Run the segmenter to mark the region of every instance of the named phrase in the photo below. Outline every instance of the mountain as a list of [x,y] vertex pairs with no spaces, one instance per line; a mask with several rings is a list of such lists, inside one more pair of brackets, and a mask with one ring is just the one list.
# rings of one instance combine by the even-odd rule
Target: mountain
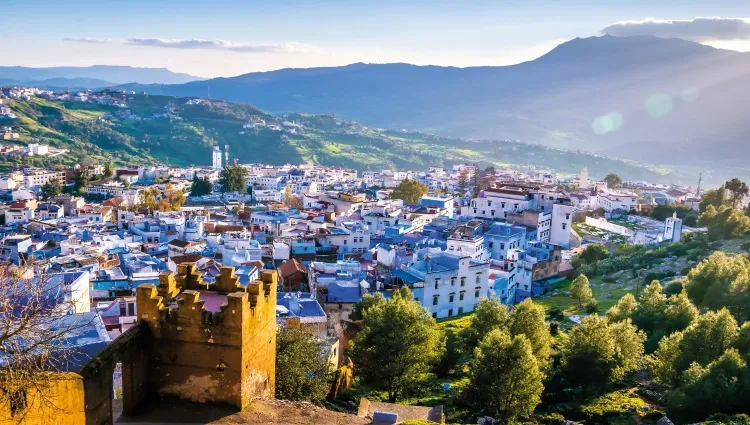
[[[61,79],[81,80],[86,79],[107,82],[108,86],[128,83],[149,84],[180,84],[202,79],[191,75],[173,72],[165,68],[143,68],[124,66],[95,65],[87,67],[60,67],[34,68],[15,66],[0,66],[0,80],[16,80],[25,85],[32,85],[28,83],[49,80],[60,80],[57,82],[65,82]],[[106,86],[88,87],[95,88]]]
[[12,126],[21,135],[16,143],[25,144],[37,141],[69,151],[60,157],[0,158],[0,168],[7,168],[31,161],[36,165],[48,166],[79,161],[84,157],[99,163],[113,160],[119,164],[150,164],[162,162],[178,165],[209,165],[213,146],[229,146],[230,157],[240,161],[276,164],[308,162],[355,168],[359,170],[392,168],[425,170],[430,166],[472,162],[488,165],[528,168],[572,175],[587,166],[593,176],[601,177],[615,171],[625,178],[667,182],[680,180],[683,176],[633,162],[509,141],[482,142],[435,136],[418,132],[377,130],[333,115],[297,114],[282,116],[273,115],[246,104],[155,95],[129,94],[111,91],[103,93],[127,104],[127,109],[94,102],[50,101],[35,97],[28,100],[11,100],[9,106],[18,117],[14,120],[4,120],[2,124]]
[[185,96],[206,96],[209,91],[212,98],[255,104],[274,113],[308,112],[315,113],[332,113],[378,127],[415,129],[448,136],[481,139],[514,139],[567,149],[581,149],[662,165],[691,165],[705,172],[728,168],[743,170],[750,166],[750,144],[743,139],[750,130],[750,122],[744,117],[750,100],[750,54],[717,49],[688,41],[647,36],[625,37],[602,36],[570,40],[535,60],[511,66],[458,68],[401,64],[356,64],[340,67],[280,70],[166,86],[160,85],[144,87],[148,92]]
[[47,90],[59,91],[72,90],[80,90],[97,89],[115,86],[115,83],[94,78],[88,78],[84,77],[76,78],[52,78],[44,80],[17,80],[0,78],[0,86],[22,86],[35,87]]

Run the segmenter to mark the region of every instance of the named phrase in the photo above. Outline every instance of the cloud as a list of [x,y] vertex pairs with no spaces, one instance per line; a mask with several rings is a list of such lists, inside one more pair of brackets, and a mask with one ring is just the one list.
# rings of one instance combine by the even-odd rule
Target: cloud
[[67,37],[63,39],[64,41],[73,42],[85,43],[98,44],[109,43],[113,41],[112,39],[108,38],[101,39],[84,37]]
[[650,35],[668,38],[678,38],[700,42],[724,40],[743,40],[750,39],[750,19],[744,18],[698,17],[691,20],[661,20],[650,18],[638,21],[622,21],[607,26],[601,30],[602,33],[617,36]]
[[186,40],[154,38],[128,38],[125,43],[131,45],[155,47],[179,49],[196,49],[219,50],[250,53],[309,53],[314,52],[309,47],[298,43],[268,44],[249,44],[235,43],[223,40],[215,40],[193,39]]

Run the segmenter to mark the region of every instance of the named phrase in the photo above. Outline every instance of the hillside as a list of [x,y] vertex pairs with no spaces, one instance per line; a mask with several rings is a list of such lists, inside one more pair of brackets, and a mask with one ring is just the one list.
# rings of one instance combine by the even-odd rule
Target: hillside
[[[37,98],[26,101],[13,101],[10,106],[19,118],[9,123],[18,129],[21,136],[19,143],[26,144],[36,140],[70,150],[64,157],[57,157],[55,161],[75,161],[84,156],[103,161],[110,157],[122,164],[166,162],[178,165],[206,165],[210,162],[212,146],[229,145],[230,156],[242,162],[259,162],[275,164],[309,162],[350,167],[361,170],[386,168],[421,169],[436,165],[448,166],[460,162],[473,162],[488,165],[522,167],[573,175],[587,166],[593,176],[600,177],[614,171],[627,179],[647,179],[653,181],[674,181],[682,178],[666,170],[643,166],[637,163],[511,141],[474,141],[440,137],[417,132],[391,131],[371,128],[330,115],[292,114],[284,116],[275,116],[245,104],[151,95],[122,95],[112,91],[114,96],[128,103],[128,109],[89,102],[67,101],[49,101]],[[256,128],[243,128],[248,123],[254,123]]]
[[179,84],[202,79],[188,74],[173,72],[165,68],[148,68],[124,66],[95,65],[87,67],[57,67],[35,68],[16,66],[0,66],[0,81],[17,81],[16,85],[56,87],[69,88],[97,88],[129,83],[150,84]]
[[205,96],[209,87],[212,98],[255,104],[274,113],[310,112],[315,113],[332,113],[373,126],[414,129],[448,136],[481,139],[514,139],[567,149],[582,149],[657,164],[691,166],[696,179],[698,172],[720,174],[746,174],[750,160],[750,145],[743,140],[750,127],[744,116],[750,97],[750,54],[717,49],[688,41],[645,36],[629,37],[604,36],[570,40],[538,59],[513,66],[460,68],[395,64],[356,64],[340,67],[303,69],[288,69],[194,82],[180,85],[138,87],[149,92],[185,96]]

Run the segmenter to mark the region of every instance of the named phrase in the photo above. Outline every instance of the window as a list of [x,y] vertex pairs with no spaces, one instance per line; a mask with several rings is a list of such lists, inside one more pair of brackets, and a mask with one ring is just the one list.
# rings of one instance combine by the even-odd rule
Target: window
[[493,247],[493,243],[491,240],[488,245],[488,246],[491,250]]
[[456,277],[455,279],[455,277],[451,277],[451,286],[455,286]]
[[487,206],[491,206],[492,205],[492,201],[490,200],[487,201]]
[[432,305],[434,306],[438,305],[439,300],[439,296],[435,295],[437,296],[433,296],[433,301]]
[[454,302],[454,296],[455,298],[454,294],[450,294],[449,297],[449,302],[452,303]]
[[437,317],[437,313],[432,313],[432,316],[435,320]]
[[453,315],[453,311],[454,310],[450,309],[448,311],[448,316],[452,316]]
[[477,274],[476,279],[476,284],[480,284],[481,278],[481,274]]
[[494,216],[495,214],[495,210],[491,210],[491,215]]
[[464,292],[460,292],[459,296],[459,300],[462,301],[464,300]]
[[562,228],[563,230],[566,229],[566,223],[562,223]]
[[438,288],[439,282],[439,278],[435,279],[434,283],[436,291]]
[[480,290],[481,289],[477,288],[476,287],[474,295],[476,297],[474,298],[479,298],[480,294]]
[[463,307],[459,307],[458,310],[458,315],[462,315],[464,313],[464,309]]
[[465,282],[466,278],[465,277],[461,277],[461,284],[460,282],[461,287],[464,287],[465,286]]

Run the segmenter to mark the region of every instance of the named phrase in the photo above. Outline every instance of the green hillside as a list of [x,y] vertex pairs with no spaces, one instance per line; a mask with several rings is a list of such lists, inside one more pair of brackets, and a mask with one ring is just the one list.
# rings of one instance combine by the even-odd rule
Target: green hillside
[[[138,164],[164,162],[177,165],[209,165],[211,147],[228,145],[231,158],[243,163],[256,162],[275,164],[308,162],[364,169],[423,169],[436,165],[448,166],[462,161],[497,166],[528,167],[565,174],[576,174],[584,165],[595,178],[614,171],[627,179],[641,179],[655,181],[676,181],[681,177],[667,171],[632,162],[514,142],[500,141],[473,141],[439,137],[422,133],[374,129],[330,115],[295,114],[281,117],[271,115],[249,105],[217,101],[190,102],[190,98],[138,94],[125,97],[128,108],[76,101],[48,101],[36,98],[26,101],[12,101],[11,107],[19,118],[9,123],[22,135],[17,143],[27,144],[35,141],[70,150],[67,154],[51,159],[30,159],[39,165],[79,161],[84,157],[97,161],[113,161],[119,164]],[[6,168],[29,159],[9,158],[3,164]],[[256,124],[256,128],[242,128],[247,123]]]

